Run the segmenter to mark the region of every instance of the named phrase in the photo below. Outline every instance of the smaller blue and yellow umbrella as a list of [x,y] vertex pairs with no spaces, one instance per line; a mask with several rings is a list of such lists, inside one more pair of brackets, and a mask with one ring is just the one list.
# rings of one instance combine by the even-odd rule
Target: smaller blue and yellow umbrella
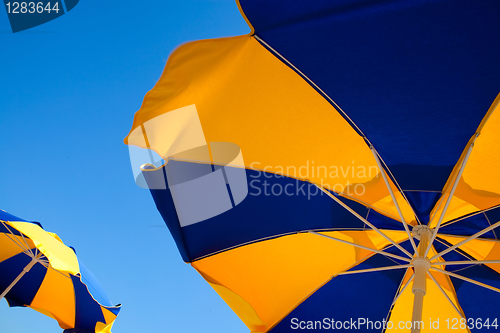
[[60,327],[70,332],[109,333],[122,305],[112,305],[102,288],[95,278],[78,259],[73,249],[65,245],[56,234],[45,231],[39,223],[24,220],[0,210],[0,299],[5,297],[11,307],[16,306],[29,307],[57,320]]

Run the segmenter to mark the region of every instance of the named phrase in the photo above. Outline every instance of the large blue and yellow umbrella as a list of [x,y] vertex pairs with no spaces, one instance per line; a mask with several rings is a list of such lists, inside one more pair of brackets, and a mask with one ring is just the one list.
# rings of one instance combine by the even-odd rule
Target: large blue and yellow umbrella
[[132,165],[137,184],[150,189],[158,209],[169,228],[184,260],[198,271],[253,332],[282,332],[336,330],[388,331],[393,330],[473,332],[479,330],[498,329],[500,301],[500,175],[500,61],[500,1],[410,0],[361,1],[301,0],[289,1],[239,0],[241,12],[252,29],[249,35],[192,42],[181,46],[170,56],[160,80],[145,98],[125,141],[130,147]]
[[78,259],[73,249],[65,245],[56,234],[45,231],[39,223],[24,220],[0,210],[0,299],[5,297],[10,306],[22,306],[31,308],[57,320],[60,327],[70,332],[101,333],[109,333],[120,309],[120,305],[112,305],[102,288],[95,278]]

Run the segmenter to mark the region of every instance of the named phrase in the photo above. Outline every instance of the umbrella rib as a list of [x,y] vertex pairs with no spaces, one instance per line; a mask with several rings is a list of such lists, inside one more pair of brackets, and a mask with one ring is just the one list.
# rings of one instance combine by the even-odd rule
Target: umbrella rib
[[400,217],[406,232],[407,232],[410,241],[413,248],[416,254],[418,252],[417,248],[410,231],[407,223],[402,213],[393,191],[388,180],[379,158],[378,153],[372,145],[370,148],[378,166],[380,170],[385,183],[387,188],[389,191],[398,213]]
[[308,233],[314,234],[320,236],[350,245],[364,249],[390,257],[396,258],[396,259],[408,262],[411,262],[411,260],[397,255],[368,247],[340,239],[330,236],[319,233],[312,231],[308,231]]
[[482,230],[460,242],[455,245],[448,248],[435,255],[431,258],[430,257],[430,261],[434,260],[437,258],[441,257],[446,254],[467,243],[475,239],[493,229],[499,226],[500,226],[500,221]]
[[386,266],[382,267],[374,268],[357,270],[351,271],[340,272],[335,276],[341,275],[345,275],[361,273],[377,272],[382,271],[399,269],[412,267],[412,265],[411,264],[407,264],[405,265]]
[[410,278],[405,285],[396,296],[391,306],[392,306],[396,303],[399,298],[400,297],[411,282],[414,279],[415,275],[413,272]]
[[465,318],[464,314],[459,310],[450,298],[446,293],[441,286],[430,272],[426,272],[437,286],[441,292],[446,298],[456,311],[461,317],[461,318]]
[[429,269],[440,272],[447,275],[454,277],[473,284],[489,289],[496,292],[500,293],[500,289],[496,288],[480,282],[476,281],[460,275],[447,271],[433,267]]
[[436,237],[447,210],[452,199],[455,191],[458,185],[459,181],[467,163],[472,151],[472,149],[474,146],[475,139],[478,135],[477,133],[476,136],[470,145],[462,163],[460,169],[454,182],[451,190],[449,194],[444,207],[437,224],[433,231],[430,241],[425,252],[425,256],[427,256],[432,244]]
[[360,215],[351,208],[344,203],[338,198],[327,190],[320,186],[316,184],[313,184],[317,187],[340,205],[347,210],[353,215],[371,228],[404,253],[409,257],[412,258],[413,256],[405,249],[400,245],[393,240],[382,232],[382,231],[372,224],[367,220]]

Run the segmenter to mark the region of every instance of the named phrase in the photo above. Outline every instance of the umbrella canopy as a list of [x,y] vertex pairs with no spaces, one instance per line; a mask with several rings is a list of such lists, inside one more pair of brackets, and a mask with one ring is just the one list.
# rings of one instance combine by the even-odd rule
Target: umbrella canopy
[[85,332],[100,333],[110,332],[111,327],[120,309],[120,305],[112,305],[96,279],[77,258],[74,249],[66,246],[56,234],[47,232],[36,222],[30,222],[19,218],[0,210],[0,287],[1,297],[5,297],[10,306],[23,306],[31,308],[57,320],[61,328],[66,329],[70,332]]
[[497,315],[500,304],[500,244],[496,234],[500,229],[500,136],[500,66],[498,62],[500,19],[499,1],[410,0],[406,1],[285,1],[239,0],[240,8],[252,30],[249,35],[187,43],[176,50],[170,57],[158,84],[147,94],[125,141],[130,147],[132,166],[138,184],[150,189],[158,209],[174,237],[183,258],[204,277],[253,332],[287,332],[299,329],[382,330],[398,329],[471,331],[498,327]]

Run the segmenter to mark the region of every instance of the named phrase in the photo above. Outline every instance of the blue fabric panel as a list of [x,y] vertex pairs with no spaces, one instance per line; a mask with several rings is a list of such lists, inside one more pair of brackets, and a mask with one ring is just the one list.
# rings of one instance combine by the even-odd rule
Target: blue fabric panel
[[[275,333],[296,331],[319,332],[329,331],[332,327],[302,330],[292,328],[294,317],[296,322],[305,321],[307,326],[307,321],[319,321],[323,322],[324,318],[332,319],[336,321],[349,322],[348,327],[336,328],[336,330],[350,332],[356,331],[363,332],[379,332],[383,330],[367,327],[365,323],[362,327],[351,327],[351,319],[355,321],[359,318],[368,319],[372,322],[386,320],[391,309],[391,305],[406,270],[401,269],[388,271],[355,274],[351,275],[341,275],[334,278],[323,286],[308,298],[283,319],[278,325],[269,331]],[[355,267],[359,269],[365,269],[377,267],[390,266],[395,263],[381,255],[376,255]]]
[[[21,306],[30,305],[38,290],[45,276],[47,270],[42,264],[35,264],[28,273],[25,274],[13,287],[6,296],[9,306]],[[23,253],[21,253],[0,263],[0,290],[5,290],[30,262],[32,258]]]
[[[475,320],[480,318],[483,323],[489,318],[489,325],[496,319],[496,324],[500,325],[499,321],[500,297],[499,293],[453,277],[451,277],[460,305],[463,310],[466,317],[471,318]],[[486,266],[482,265],[476,265],[456,273],[474,280],[500,289],[500,276],[497,272]],[[470,330],[472,332],[487,332],[491,330],[483,326],[481,330],[475,327]],[[490,327],[492,331],[496,332],[498,328]]]
[[[379,213],[372,209],[369,212],[367,219],[370,222],[375,226],[380,229],[397,230],[404,230],[404,228],[403,224],[399,221],[397,221]],[[369,229],[368,225],[366,228]]]
[[431,212],[437,202],[441,196],[441,192],[412,191],[405,191],[404,193],[409,202],[418,218],[421,224],[427,225],[429,221]]
[[[440,227],[439,233],[444,234],[470,236],[490,226],[490,224],[488,220],[483,213],[480,213],[456,222],[452,222],[451,224]],[[500,231],[500,227],[498,227],[480,236],[482,238],[497,239],[495,232],[495,230]]]
[[[445,166],[426,165],[414,164],[390,164],[390,170],[395,177],[398,183],[404,190],[433,191],[441,191],[453,168],[451,165]],[[410,152],[403,152],[401,158],[407,158]],[[439,183],[439,186],[435,185]]]
[[[157,208],[168,228],[175,242],[183,260],[187,263],[191,261],[187,251],[183,234],[170,190],[168,189],[151,189],[150,191]],[[163,169],[156,171],[150,171],[145,173],[145,177],[151,176],[153,172],[158,175],[159,173],[163,174]]]
[[254,27],[257,35],[282,55],[314,82],[341,107],[374,145],[404,190],[441,191],[450,172],[496,96],[500,90],[500,67],[498,63],[500,20],[500,3],[496,0],[466,0],[458,2],[454,0],[338,0],[298,0],[292,1],[240,0],[243,11]]
[[7,221],[13,221],[30,222],[10,214],[2,210],[0,210],[0,220]]
[[92,297],[89,293],[86,286],[81,282],[79,277],[70,275],[73,283],[75,294],[75,302],[76,306],[75,317],[75,328],[87,329],[90,330],[95,329],[95,325],[97,321],[105,322],[105,320],[100,306]]
[[[363,223],[314,186],[308,183],[282,176],[277,177],[273,174],[251,170],[247,170],[248,189],[249,193],[245,199],[235,207],[221,214],[201,222],[189,225],[181,228],[170,190],[151,190],[156,205],[172,234],[184,260],[188,262],[207,255],[249,242],[268,237],[274,237],[289,233],[313,229],[318,230],[350,229],[359,230],[365,229]],[[341,198],[345,202],[361,215],[366,216],[368,209],[360,204]],[[155,177],[154,173],[164,172],[160,169],[156,171],[148,171],[148,177]],[[281,195],[273,195],[273,187],[275,194],[282,190]],[[188,163],[171,161],[169,163]],[[290,195],[283,193],[286,189]]]

